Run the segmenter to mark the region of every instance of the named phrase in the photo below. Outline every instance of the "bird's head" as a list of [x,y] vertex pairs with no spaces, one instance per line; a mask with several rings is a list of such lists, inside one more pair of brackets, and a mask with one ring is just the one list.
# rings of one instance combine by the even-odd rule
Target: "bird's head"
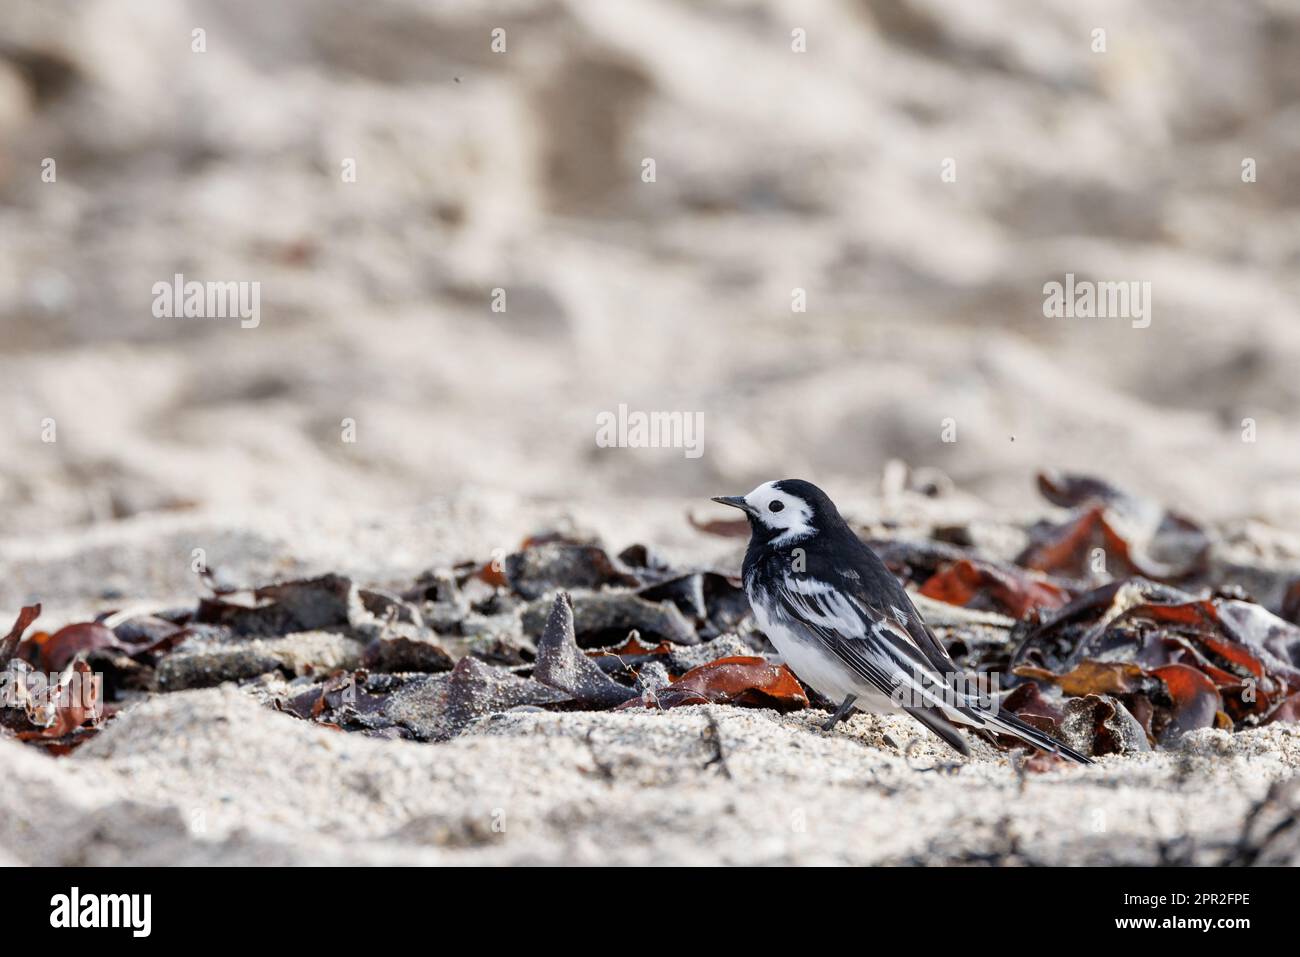
[[771,546],[780,547],[803,540],[843,521],[833,503],[819,488],[806,481],[793,479],[766,482],[744,496],[719,496],[711,500],[743,510],[749,520],[753,540]]

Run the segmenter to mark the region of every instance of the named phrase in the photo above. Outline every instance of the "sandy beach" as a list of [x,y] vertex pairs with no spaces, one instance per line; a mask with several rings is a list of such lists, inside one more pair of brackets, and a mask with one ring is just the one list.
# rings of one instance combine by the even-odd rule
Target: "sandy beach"
[[[691,525],[730,517],[707,499],[794,475],[818,482],[867,535],[889,541],[966,541],[993,560],[1013,562],[1037,521],[1066,520],[1034,487],[1039,470],[1086,473],[1197,522],[1211,541],[1208,589],[1238,586],[1277,616],[1300,569],[1300,384],[1300,218],[1300,12],[1281,0],[1233,4],[834,0],[687,5],[658,0],[186,2],[9,0],[0,35],[0,623],[39,601],[41,633],[105,614],[191,608],[221,586],[249,588],[332,573],[381,591],[514,552],[525,538],[552,529],[596,537],[612,555],[643,544],[677,567],[737,571],[744,543]],[[515,711],[478,717],[452,741],[378,740],[278,713],[269,703],[292,683],[360,662],[366,645],[343,628],[253,679],[127,694],[95,736],[64,757],[0,736],[0,862],[25,864],[612,863],[620,864],[1211,863],[1234,862],[1272,815],[1294,814],[1300,724],[1200,729],[1151,752],[1104,755],[1095,767],[1029,771],[983,742],[963,765],[907,719],[861,715],[827,735],[820,713],[711,705],[662,711]],[[257,321],[158,315],[152,289],[177,277],[258,288]],[[1145,315],[1070,318],[1045,315],[1045,284],[1147,283]],[[607,447],[599,428],[621,409],[686,415],[701,426],[689,448]],[[1295,839],[1269,844],[1252,863],[1300,863]]]

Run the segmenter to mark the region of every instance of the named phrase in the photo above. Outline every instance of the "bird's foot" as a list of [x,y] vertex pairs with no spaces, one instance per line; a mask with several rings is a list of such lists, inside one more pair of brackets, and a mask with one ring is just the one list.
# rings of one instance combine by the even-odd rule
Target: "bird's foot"
[[827,732],[831,732],[840,721],[846,718],[851,711],[857,698],[857,695],[848,695],[832,716],[821,726],[823,731]]

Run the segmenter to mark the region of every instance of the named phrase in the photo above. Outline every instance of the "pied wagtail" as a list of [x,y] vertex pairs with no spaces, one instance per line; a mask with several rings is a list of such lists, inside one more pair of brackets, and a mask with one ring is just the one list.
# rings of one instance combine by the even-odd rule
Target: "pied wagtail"
[[1010,713],[999,711],[991,696],[976,694],[919,614],[901,584],[874,553],[855,535],[828,496],[810,482],[789,479],[764,483],[747,495],[718,497],[712,500],[741,509],[748,518],[752,533],[743,566],[744,585],[757,623],[798,678],[840,706],[823,728],[829,731],[855,708],[869,712],[909,714],[965,756],[971,752],[954,723],[1015,737],[1033,746],[1085,764],[1091,761]]

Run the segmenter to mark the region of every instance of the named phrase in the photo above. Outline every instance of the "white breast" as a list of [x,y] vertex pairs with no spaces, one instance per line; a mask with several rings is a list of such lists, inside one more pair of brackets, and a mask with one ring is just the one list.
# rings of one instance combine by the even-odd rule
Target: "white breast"
[[837,705],[850,693],[859,697],[856,707],[860,710],[876,713],[898,713],[897,709],[888,698],[859,676],[797,626],[790,623],[782,616],[770,614],[766,604],[750,595],[750,599],[756,622],[772,643],[784,661],[800,680]]

